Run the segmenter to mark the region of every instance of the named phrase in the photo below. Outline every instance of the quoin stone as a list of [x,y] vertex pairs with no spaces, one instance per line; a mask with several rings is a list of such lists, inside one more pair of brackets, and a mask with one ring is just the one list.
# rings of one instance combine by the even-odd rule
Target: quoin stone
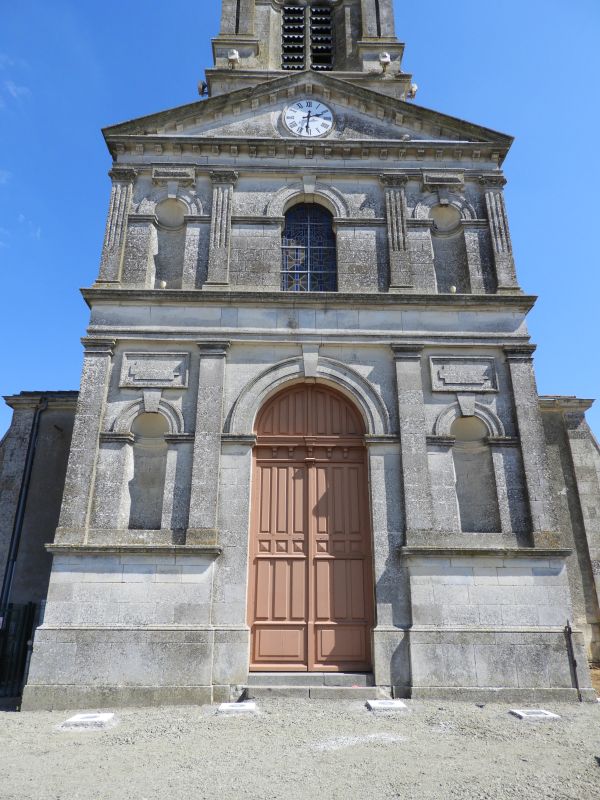
[[111,166],[106,233],[96,282],[82,292],[90,310],[79,393],[25,393],[8,399],[14,423],[0,445],[0,567],[5,566],[0,611],[34,603],[35,638],[22,704],[29,709],[230,702],[248,687],[277,691],[279,673],[307,676],[295,689],[313,697],[349,690],[394,698],[503,699],[518,704],[594,698],[588,663],[600,660],[600,450],[584,416],[592,400],[538,396],[527,316],[536,301],[519,287],[504,195],[504,166],[512,137],[414,104],[415,81],[403,67],[404,45],[397,37],[392,0],[223,0],[220,31],[213,41],[214,65],[206,70],[206,95],[193,103],[104,129]]

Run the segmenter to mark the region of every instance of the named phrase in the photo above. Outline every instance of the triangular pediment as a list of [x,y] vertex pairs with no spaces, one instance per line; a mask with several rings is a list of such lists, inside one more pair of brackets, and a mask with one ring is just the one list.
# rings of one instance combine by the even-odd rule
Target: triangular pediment
[[266,81],[248,89],[239,90],[106,128],[104,132],[108,142],[124,137],[138,137],[197,138],[214,140],[265,139],[298,141],[281,122],[284,110],[300,98],[314,98],[328,105],[334,113],[335,126],[325,140],[335,142],[440,142],[489,143],[506,152],[513,141],[510,136],[394,98],[323,73],[302,72]]

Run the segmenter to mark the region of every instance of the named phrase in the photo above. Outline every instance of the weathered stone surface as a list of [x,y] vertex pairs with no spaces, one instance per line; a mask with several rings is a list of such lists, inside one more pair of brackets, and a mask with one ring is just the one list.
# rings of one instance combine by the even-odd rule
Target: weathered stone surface
[[[252,620],[248,618],[249,534],[256,416],[277,390],[305,380],[333,387],[353,401],[364,423],[370,481],[370,519],[377,627],[371,636],[374,686],[392,688],[395,695],[485,696],[574,695],[563,628],[572,621],[582,687],[589,688],[585,654],[597,654],[600,640],[600,456],[578,400],[540,400],[536,389],[526,319],[534,301],[518,288],[503,193],[502,165],[511,138],[404,102],[412,79],[401,70],[402,46],[395,38],[391,1],[375,3],[344,0],[331,6],[338,43],[332,71],[281,70],[280,4],[225,1],[207,100],[105,130],[116,164],[99,280],[85,295],[92,313],[57,540],[70,551],[56,550],[44,623],[37,633],[25,701],[30,707],[93,704],[108,698],[125,703],[233,700],[248,676]],[[333,215],[325,240],[334,242],[337,292],[282,292],[282,234],[288,210],[299,203],[318,203]],[[17,412],[12,432],[0,446],[0,560],[7,556],[33,414],[31,407]],[[295,137],[281,120],[289,104],[303,98],[327,105],[334,120],[329,136]],[[330,696],[347,687],[327,685],[293,690]],[[307,264],[305,251],[290,237],[299,269]],[[380,62],[382,48],[390,53],[390,65]]]

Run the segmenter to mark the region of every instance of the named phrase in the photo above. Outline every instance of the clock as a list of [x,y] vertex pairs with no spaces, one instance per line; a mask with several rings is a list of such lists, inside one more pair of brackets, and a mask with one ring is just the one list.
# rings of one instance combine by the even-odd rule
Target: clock
[[306,138],[317,138],[327,135],[333,128],[333,112],[329,107],[317,100],[309,99],[301,99],[286,107],[283,114],[284,125],[294,135]]

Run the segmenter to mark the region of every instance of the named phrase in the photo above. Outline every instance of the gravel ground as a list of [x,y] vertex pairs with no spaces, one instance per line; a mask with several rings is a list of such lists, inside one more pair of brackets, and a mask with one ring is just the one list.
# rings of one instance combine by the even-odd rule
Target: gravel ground
[[0,713],[0,799],[7,800],[236,800],[316,800],[392,799],[413,800],[503,800],[507,799],[600,800],[600,704],[552,705],[550,709],[563,716],[559,722],[522,722],[509,715],[507,706],[408,701],[409,711],[399,715],[374,715],[358,701],[261,700],[257,716],[238,718],[217,715],[214,707],[130,709],[117,712],[119,726],[107,731],[63,733],[56,728],[70,713]]

